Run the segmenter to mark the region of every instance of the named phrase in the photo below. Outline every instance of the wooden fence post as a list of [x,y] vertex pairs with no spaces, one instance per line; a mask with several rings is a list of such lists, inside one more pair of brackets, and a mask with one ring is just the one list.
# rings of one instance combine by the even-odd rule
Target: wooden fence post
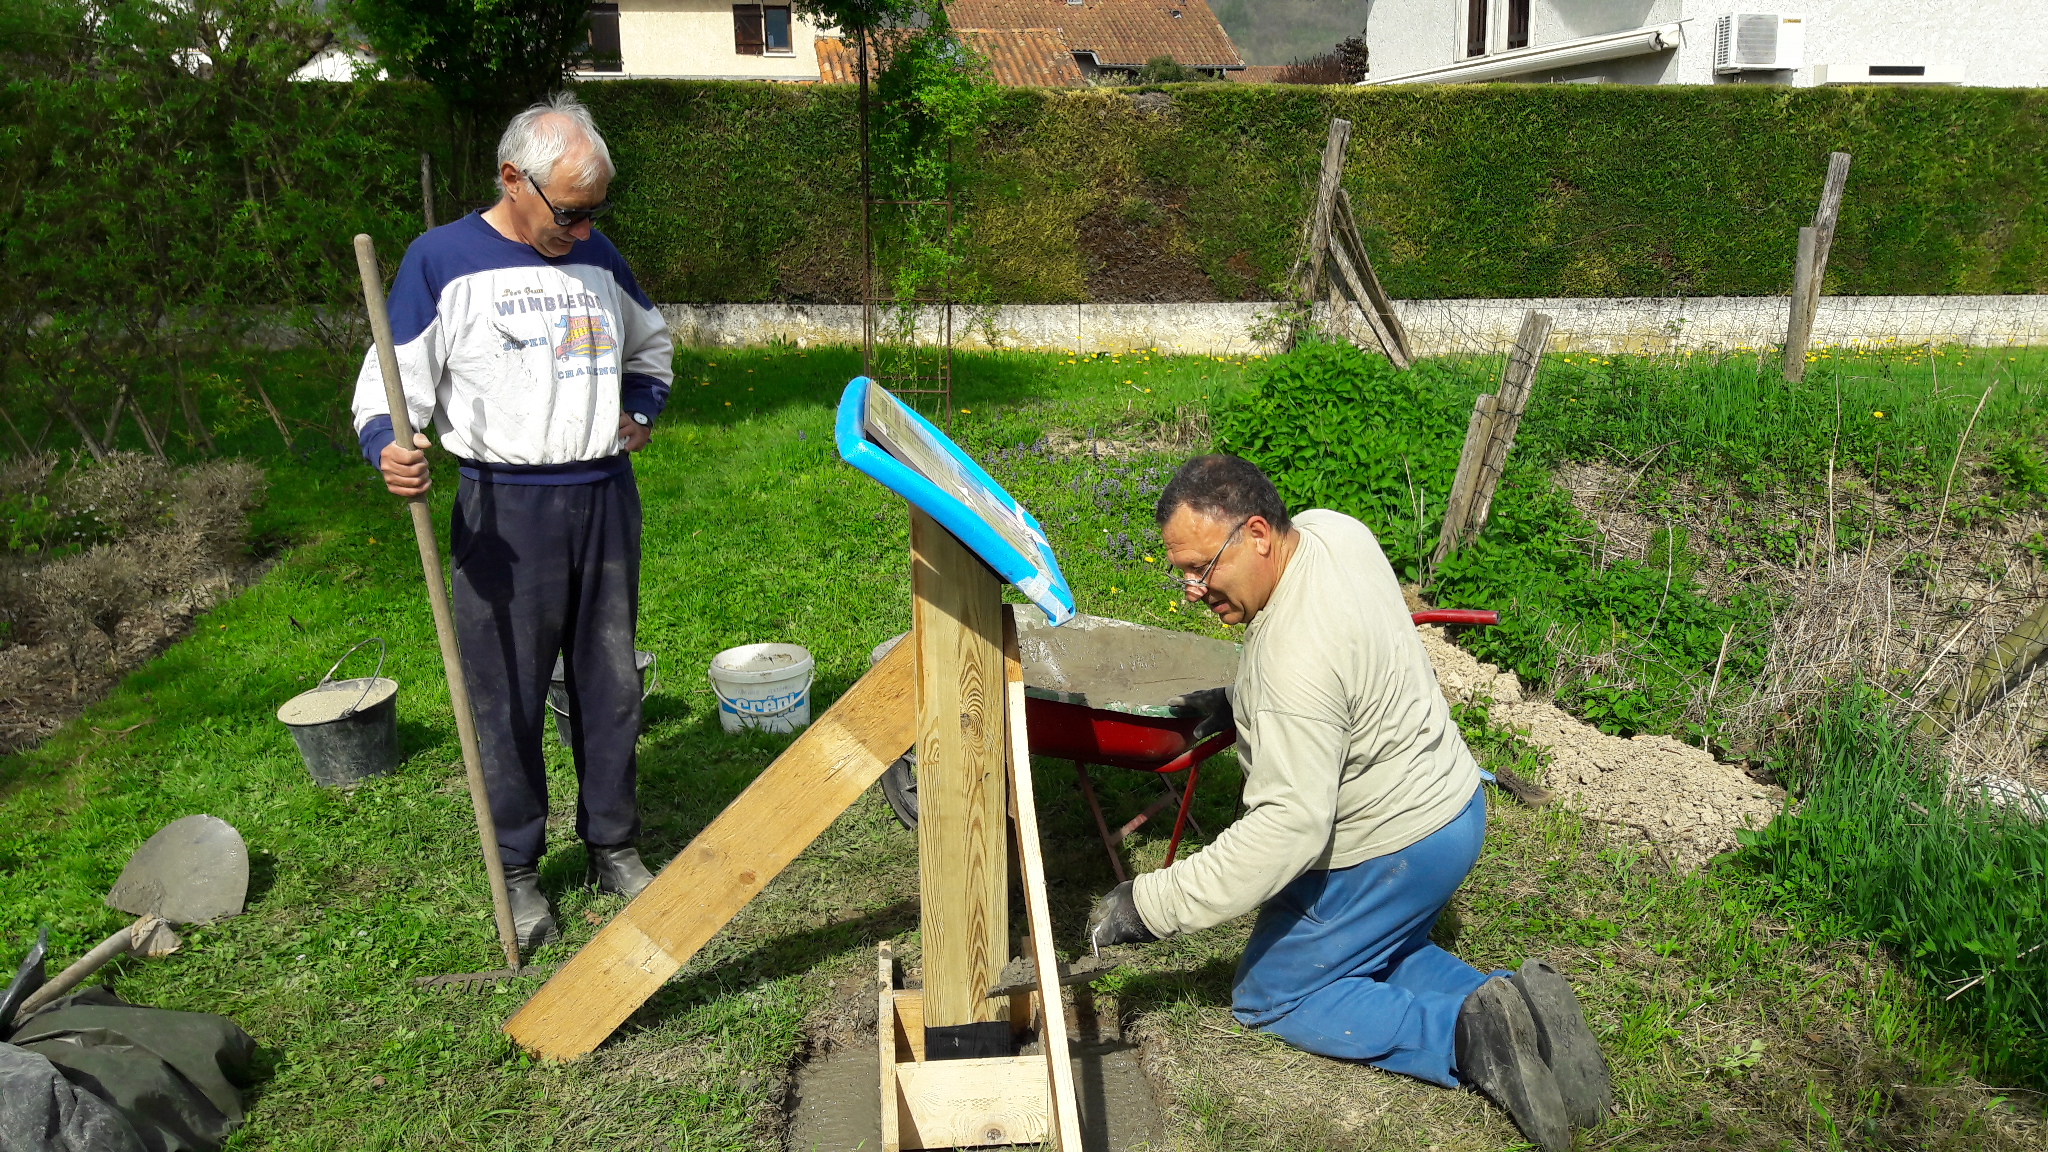
[[1332,118],[1321,163],[1316,199],[1308,223],[1305,252],[1295,265],[1293,276],[1299,298],[1305,303],[1313,303],[1329,243],[1332,216],[1336,197],[1340,187],[1345,154],[1351,131],[1351,123],[1341,118]]
[[1781,364],[1784,377],[1791,382],[1803,381],[1805,361],[1822,291],[1824,275],[1844,193],[1851,160],[1850,153],[1832,152],[1822,194],[1811,227],[1801,229],[1794,283],[1790,301],[1786,341]]
[[1520,421],[1525,412],[1540,363],[1554,323],[1552,316],[1534,311],[1527,312],[1503,373],[1501,386],[1496,394],[1477,398],[1438,545],[1429,562],[1432,568],[1483,530]]

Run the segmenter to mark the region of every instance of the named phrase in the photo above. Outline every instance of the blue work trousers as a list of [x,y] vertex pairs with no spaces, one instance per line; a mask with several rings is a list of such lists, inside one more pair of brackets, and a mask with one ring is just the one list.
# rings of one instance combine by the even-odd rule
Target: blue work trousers
[[1455,1067],[1455,1022],[1465,999],[1491,977],[1511,975],[1508,971],[1481,972],[1428,940],[1432,925],[1479,857],[1485,829],[1486,806],[1483,787],[1447,826],[1405,849],[1346,868],[1307,871],[1262,908],[1233,982],[1233,1014],[1245,1026],[1263,1029],[1300,1048],[1329,1057],[1356,1060],[1451,1088],[1459,1085]]

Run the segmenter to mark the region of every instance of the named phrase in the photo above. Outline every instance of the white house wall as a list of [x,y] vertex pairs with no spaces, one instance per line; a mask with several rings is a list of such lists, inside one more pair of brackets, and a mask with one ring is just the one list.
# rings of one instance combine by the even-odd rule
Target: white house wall
[[[1816,64],[1959,65],[1966,85],[2031,87],[2048,84],[2048,0],[1788,0],[1784,3],[1723,0],[1533,0],[1531,15],[1531,47],[1684,19],[1685,44],[1677,50],[1538,72],[1525,77],[1530,82],[1694,83],[1764,83],[1812,86]],[[1441,67],[1462,60],[1464,0],[1372,0],[1367,28],[1372,76],[1388,76]],[[1716,76],[1712,70],[1716,18],[1737,11],[1779,12],[1805,17],[1804,65],[1795,71]],[[1505,46],[1506,0],[1491,0],[1490,37],[1496,52]]]
[[792,53],[785,55],[741,56],[734,51],[732,4],[702,0],[619,0],[619,15],[624,77],[710,79],[783,80],[817,80],[819,71],[814,43],[819,31],[798,13],[792,21]]

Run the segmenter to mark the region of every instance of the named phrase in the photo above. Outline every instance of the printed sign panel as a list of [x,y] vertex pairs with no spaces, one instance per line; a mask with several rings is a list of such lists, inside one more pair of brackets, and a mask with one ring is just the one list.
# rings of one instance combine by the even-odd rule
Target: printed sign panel
[[1040,524],[940,430],[867,377],[857,377],[846,387],[837,413],[836,440],[841,457],[933,518],[1044,611],[1049,622],[1057,626],[1074,617],[1073,596]]

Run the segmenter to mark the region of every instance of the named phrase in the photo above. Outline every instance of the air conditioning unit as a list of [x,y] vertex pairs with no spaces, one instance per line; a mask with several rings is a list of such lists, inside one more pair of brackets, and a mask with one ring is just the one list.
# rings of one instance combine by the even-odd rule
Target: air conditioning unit
[[1803,17],[1778,13],[1738,13],[1719,16],[1716,28],[1715,73],[1726,74],[1754,71],[1774,71],[1795,70],[1802,67],[1805,23]]

